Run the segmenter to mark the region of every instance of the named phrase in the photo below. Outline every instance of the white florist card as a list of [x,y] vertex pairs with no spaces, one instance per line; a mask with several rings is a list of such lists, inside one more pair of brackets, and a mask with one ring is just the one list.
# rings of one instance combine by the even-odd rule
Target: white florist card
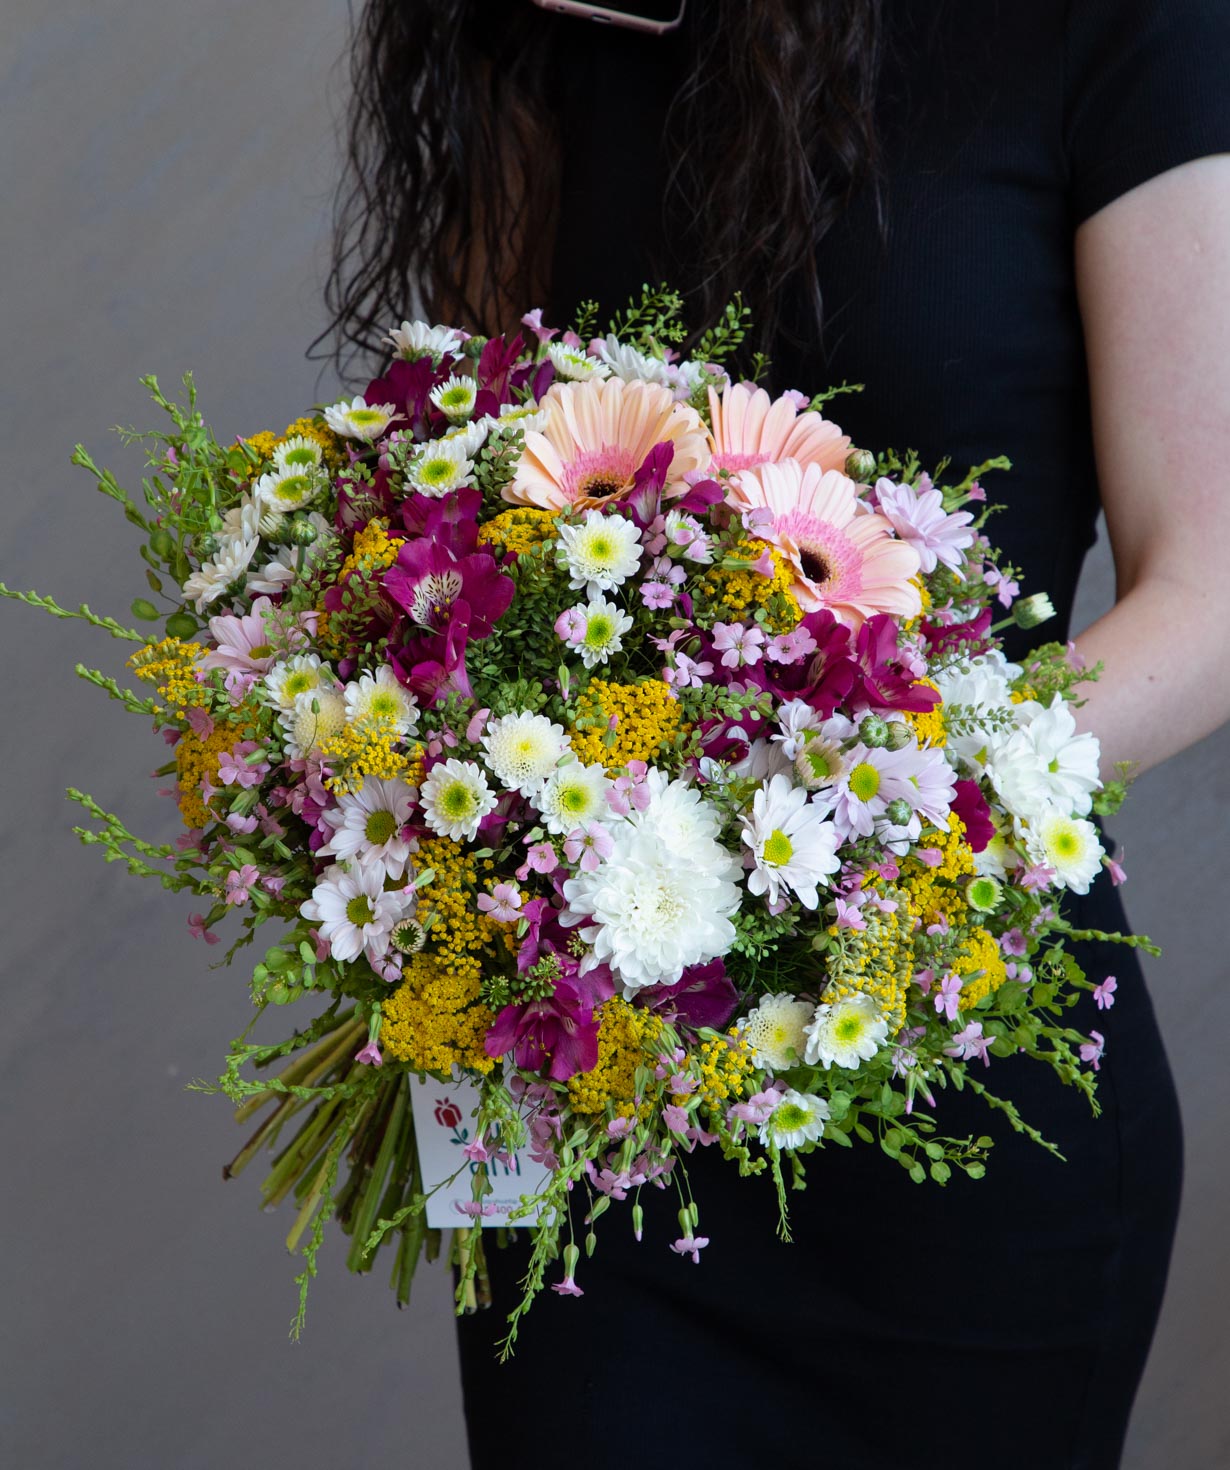
[[[524,1149],[506,1164],[491,1159],[483,1166],[466,1161],[462,1150],[474,1139],[474,1122],[479,1100],[477,1088],[466,1080],[439,1081],[411,1077],[410,1085],[422,1183],[425,1194],[442,1185],[429,1199],[426,1209],[427,1225],[433,1228],[452,1228],[474,1223],[458,1206],[473,1202],[473,1175],[480,1166],[487,1169],[494,1192],[484,1196],[483,1203],[495,1211],[481,1219],[483,1227],[508,1226],[508,1212],[518,1206],[523,1195],[535,1194],[546,1184],[547,1169],[531,1160]],[[514,1226],[528,1225],[538,1217],[536,1211],[513,1222]],[[443,1183],[456,1173],[451,1185]]]

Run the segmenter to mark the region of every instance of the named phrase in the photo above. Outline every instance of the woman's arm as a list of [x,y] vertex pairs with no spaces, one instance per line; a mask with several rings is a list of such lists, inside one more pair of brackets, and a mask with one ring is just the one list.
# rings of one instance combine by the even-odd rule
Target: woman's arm
[[1117,604],[1076,640],[1081,655],[1106,667],[1077,720],[1102,739],[1104,778],[1118,761],[1131,760],[1144,769],[1167,758],[1230,719],[1230,154],[1178,166],[1130,191],[1087,220],[1076,233],[1077,286],[1087,345],[1096,458],[1117,580]]

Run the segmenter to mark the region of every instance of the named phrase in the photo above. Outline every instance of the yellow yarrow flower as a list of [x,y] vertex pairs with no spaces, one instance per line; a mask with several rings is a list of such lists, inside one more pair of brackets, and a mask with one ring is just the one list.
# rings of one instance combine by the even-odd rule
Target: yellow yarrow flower
[[750,566],[743,568],[724,568],[716,563],[706,568],[700,586],[702,593],[716,605],[718,610],[744,619],[762,609],[767,615],[766,627],[775,634],[788,633],[798,624],[802,617],[802,611],[792,592],[793,574],[789,564],[781,552],[758,538],[744,538],[733,549],[731,555],[755,564],[767,550],[773,562],[773,577],[764,577]]
[[743,1097],[756,1070],[753,1051],[736,1026],[725,1035],[714,1035],[701,1040],[698,1050],[700,1085],[699,1090],[702,1106],[711,1113],[722,1113],[727,1105]]
[[[904,711],[904,718],[913,730],[920,744],[941,747],[946,744],[946,730],[944,721],[942,700],[929,711],[923,712]],[[938,693],[938,686],[930,679],[924,678],[914,681],[915,686],[924,686],[930,688]]]
[[528,507],[517,507],[501,513],[478,528],[479,545],[492,545],[504,552],[520,555],[554,539],[556,514],[551,511]]
[[965,941],[965,953],[955,960],[952,968],[962,979],[963,983],[959,998],[959,1009],[970,1010],[985,996],[998,989],[1007,979],[1005,964],[996,941],[987,930],[979,928]]
[[184,823],[189,828],[203,828],[216,819],[216,815],[206,804],[202,795],[202,787],[205,780],[216,783],[220,757],[241,738],[239,727],[220,721],[209,736],[203,739],[190,729],[183,732],[175,747],[175,760],[177,775],[178,803]]
[[160,696],[174,709],[180,711],[194,707],[207,707],[210,701],[209,689],[197,681],[195,674],[205,650],[198,644],[174,638],[166,638],[156,643],[147,645],[129,657],[128,663],[137,678],[155,685]]
[[[648,679],[636,684],[618,684],[595,678],[577,698],[577,720],[569,732],[572,748],[581,762],[590,765],[601,764],[610,772],[621,769],[634,759],[649,763],[686,728],[681,724],[679,706],[673,693],[663,680]],[[614,730],[609,729],[612,716],[616,722]]]
[[[651,1012],[635,1008],[619,997],[612,997],[599,1008],[598,1061],[590,1071],[574,1075],[567,1083],[572,1110],[580,1114],[603,1115],[610,1105],[616,1116],[630,1117],[637,1112],[636,1070],[652,1062],[662,1023]],[[639,1111],[640,1116],[647,1116],[649,1104],[642,1102]]]

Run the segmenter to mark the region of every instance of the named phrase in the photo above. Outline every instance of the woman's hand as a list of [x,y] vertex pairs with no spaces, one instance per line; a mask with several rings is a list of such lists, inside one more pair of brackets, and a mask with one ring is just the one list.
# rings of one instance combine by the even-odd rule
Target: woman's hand
[[1076,235],[1076,276],[1087,347],[1096,459],[1117,581],[1116,606],[1076,639],[1088,663],[1102,660],[1105,669],[1077,720],[1102,740],[1104,779],[1124,759],[1146,769],[1214,730],[1230,716],[1230,155],[1217,155],[1174,168],[1122,196],[1083,223]]

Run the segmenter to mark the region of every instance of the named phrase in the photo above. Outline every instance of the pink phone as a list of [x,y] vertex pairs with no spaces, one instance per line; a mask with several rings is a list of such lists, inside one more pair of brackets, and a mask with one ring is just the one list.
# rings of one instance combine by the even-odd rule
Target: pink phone
[[581,0],[532,0],[541,8],[597,22],[655,34],[662,34],[679,26],[683,18],[686,0],[632,0],[626,4],[611,0],[604,4],[581,3]]

